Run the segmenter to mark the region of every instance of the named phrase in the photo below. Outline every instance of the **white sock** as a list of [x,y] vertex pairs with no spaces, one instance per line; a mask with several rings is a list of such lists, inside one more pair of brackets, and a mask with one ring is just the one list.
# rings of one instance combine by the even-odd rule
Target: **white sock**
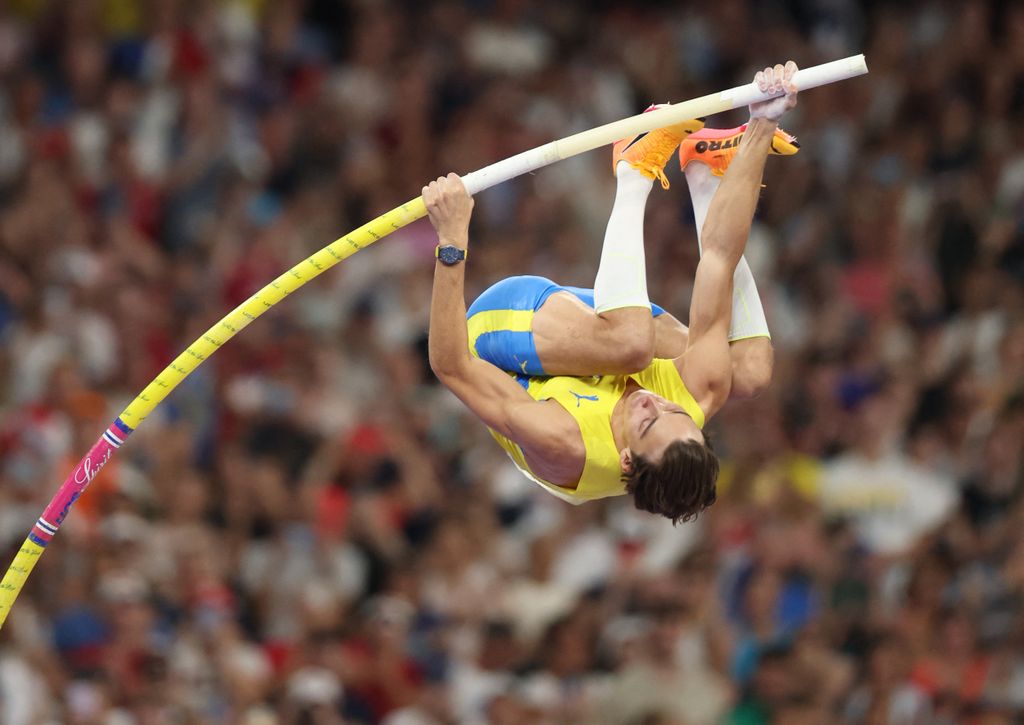
[[616,195],[606,229],[600,262],[594,285],[595,311],[599,313],[626,307],[644,307],[651,310],[647,289],[643,231],[645,206],[653,182],[627,163],[620,161],[616,168],[617,184]]
[[[734,283],[732,305],[732,314],[728,338],[730,342],[742,339],[756,337],[770,337],[767,321],[753,276],[745,257],[741,257],[734,274]],[[688,183],[695,219],[699,247],[702,254],[701,240],[703,227],[711,201],[721,182],[721,177],[714,176],[707,165],[699,162],[690,162],[684,172]]]

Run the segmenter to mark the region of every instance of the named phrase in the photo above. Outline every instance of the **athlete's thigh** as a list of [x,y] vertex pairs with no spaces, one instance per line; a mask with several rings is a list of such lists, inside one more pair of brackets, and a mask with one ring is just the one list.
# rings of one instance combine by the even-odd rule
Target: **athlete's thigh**
[[547,374],[584,376],[632,372],[622,354],[623,350],[630,349],[631,338],[641,327],[654,325],[654,346],[651,351],[654,357],[673,357],[686,347],[686,328],[673,317],[665,312],[652,320],[651,311],[641,308],[623,308],[600,316],[587,304],[570,292],[562,291],[550,296],[533,316],[532,329],[537,354]]

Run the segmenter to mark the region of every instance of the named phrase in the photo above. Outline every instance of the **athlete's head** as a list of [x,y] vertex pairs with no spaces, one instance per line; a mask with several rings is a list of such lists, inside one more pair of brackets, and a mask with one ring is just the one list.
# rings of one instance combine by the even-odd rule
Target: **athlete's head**
[[626,491],[632,495],[637,508],[666,516],[675,523],[690,520],[715,501],[719,462],[709,443],[693,420],[681,407],[662,397],[643,390],[638,390],[626,398],[621,429],[627,446],[621,453],[621,463]]

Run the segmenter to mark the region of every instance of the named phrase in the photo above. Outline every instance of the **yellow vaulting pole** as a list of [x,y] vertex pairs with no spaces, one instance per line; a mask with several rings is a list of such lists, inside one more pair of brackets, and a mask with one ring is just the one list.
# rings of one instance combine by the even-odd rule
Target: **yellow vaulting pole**
[[[99,470],[165,397],[213,353],[270,308],[347,257],[427,214],[422,198],[416,198],[374,219],[304,259],[269,283],[205,332],[160,373],[119,415],[72,471],[31,529],[0,584],[0,624],[1,628],[35,564],[67,516],[72,505],[82,495]],[[612,143],[619,139],[694,118],[707,116],[770,98],[752,83],[587,130],[513,156],[467,175],[464,181],[471,194],[560,160]],[[798,89],[803,90],[868,73],[863,54],[800,70],[793,79]]]

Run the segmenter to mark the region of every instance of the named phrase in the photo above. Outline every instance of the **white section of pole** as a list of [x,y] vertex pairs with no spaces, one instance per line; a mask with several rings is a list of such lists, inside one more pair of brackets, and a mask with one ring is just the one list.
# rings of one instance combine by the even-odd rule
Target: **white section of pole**
[[[606,124],[526,151],[490,165],[463,177],[467,189],[473,194],[523,174],[531,172],[555,162],[614,142],[619,139],[671,125],[687,119],[701,118],[771,98],[781,94],[762,93],[754,82]],[[866,74],[868,70],[864,56],[861,54],[800,70],[794,75],[794,82],[800,91]]]

